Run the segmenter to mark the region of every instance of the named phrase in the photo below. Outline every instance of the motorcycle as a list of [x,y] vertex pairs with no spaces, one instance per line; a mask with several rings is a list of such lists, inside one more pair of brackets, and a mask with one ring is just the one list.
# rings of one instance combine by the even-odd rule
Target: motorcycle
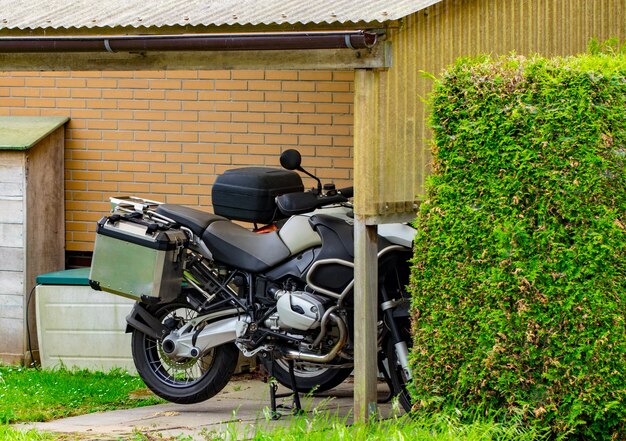
[[[218,177],[212,191],[215,214],[180,205],[166,204],[134,197],[112,198],[112,213],[99,220],[89,283],[95,288],[137,300],[127,320],[127,332],[131,332],[132,356],[139,375],[154,393],[169,401],[188,404],[208,400],[225,387],[234,372],[240,352],[249,357],[256,356],[275,380],[293,390],[297,401],[298,392],[329,390],[344,381],[353,370],[354,254],[352,188],[337,189],[331,184],[322,185],[320,180],[301,166],[301,153],[289,149],[279,157],[284,170],[253,167],[231,170]],[[380,373],[388,382],[391,393],[408,412],[412,404],[406,386],[412,377],[407,355],[411,344],[408,285],[411,248],[415,230],[406,224],[380,225],[378,245],[378,321],[370,325],[378,327],[378,362]],[[298,170],[316,180],[317,188],[305,191]],[[255,222],[254,232],[232,220]],[[275,387],[270,390],[275,411]]]

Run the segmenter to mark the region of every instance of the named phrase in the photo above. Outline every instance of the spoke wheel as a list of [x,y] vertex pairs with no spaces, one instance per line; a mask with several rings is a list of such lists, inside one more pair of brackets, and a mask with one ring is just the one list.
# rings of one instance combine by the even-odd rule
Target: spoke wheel
[[[352,368],[341,368],[337,369],[312,366],[305,363],[296,362],[294,368],[294,374],[296,378],[296,387],[298,392],[304,393],[308,393],[312,391],[319,392],[323,392],[331,389],[342,383],[352,372]],[[287,360],[274,360],[273,368],[273,377],[282,385],[290,389],[292,388],[289,372],[289,366]],[[267,371],[272,372],[270,369],[270,361],[266,359],[261,359]]]
[[[321,366],[303,362],[295,361],[294,370],[297,391],[301,393],[319,392],[323,392],[334,388],[343,382],[352,372],[354,368],[334,368]],[[268,372],[273,372],[273,377],[282,385],[292,390],[292,385],[289,370],[289,361],[282,359],[275,359],[272,366],[270,360],[266,358],[260,359]],[[337,327],[333,326],[328,332],[326,341],[322,343],[322,353],[329,351],[335,344],[339,335]],[[343,362],[348,363],[348,361],[337,358],[332,361],[338,364]]]
[[[412,407],[412,399],[408,390],[407,386],[409,382],[404,371],[401,366],[397,356],[393,339],[389,334],[385,346],[387,357],[389,370],[389,374],[393,388],[393,393],[397,398],[399,403],[406,412],[410,411]],[[410,332],[410,324],[407,319],[399,322],[401,338],[405,341],[409,350],[412,346],[412,338]]]
[[[232,343],[213,348],[201,354],[197,357],[180,357],[174,358],[165,353],[162,346],[162,340],[157,340],[134,329],[132,335],[132,352],[135,365],[139,374],[149,388],[156,394],[169,401],[188,404],[200,402],[210,398],[216,394],[227,384],[235,369],[238,358],[238,351]],[[197,313],[187,302],[179,302],[161,305],[149,309],[157,319],[167,327],[173,330],[178,329],[190,320],[197,316]]]

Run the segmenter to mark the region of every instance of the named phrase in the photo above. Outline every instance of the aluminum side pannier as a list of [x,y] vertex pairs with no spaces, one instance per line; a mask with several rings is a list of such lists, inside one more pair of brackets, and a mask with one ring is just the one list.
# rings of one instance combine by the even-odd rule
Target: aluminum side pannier
[[97,223],[97,232],[90,274],[90,283],[93,288],[141,301],[148,302],[173,301],[181,292],[183,269],[183,251],[187,241],[187,235],[174,225],[145,218],[139,212],[105,216]]

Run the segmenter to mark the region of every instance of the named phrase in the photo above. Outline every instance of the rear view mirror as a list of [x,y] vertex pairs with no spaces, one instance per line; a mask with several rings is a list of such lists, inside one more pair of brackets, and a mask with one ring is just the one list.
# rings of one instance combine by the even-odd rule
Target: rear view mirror
[[301,170],[301,155],[298,150],[292,149],[288,149],[283,152],[280,157],[280,163],[282,167],[288,170]]

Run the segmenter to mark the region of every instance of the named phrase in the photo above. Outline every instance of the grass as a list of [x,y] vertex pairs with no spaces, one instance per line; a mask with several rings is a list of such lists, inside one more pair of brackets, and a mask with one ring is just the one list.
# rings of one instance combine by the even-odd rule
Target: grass
[[117,370],[106,373],[81,370],[70,370],[63,368],[52,370],[41,370],[12,366],[0,366],[0,423],[36,422],[107,410],[139,407],[164,402],[146,393],[145,385],[139,378]]
[[[549,439],[548,434],[537,429],[524,426],[520,417],[510,417],[504,422],[499,422],[495,419],[479,415],[464,415],[459,409],[451,409],[429,414],[424,413],[404,414],[397,402],[393,403],[391,417],[384,419],[374,419],[368,423],[350,423],[351,416],[339,417],[332,411],[332,397],[326,402],[327,410],[320,410],[321,406],[314,408],[311,401],[305,397],[305,415],[294,417],[284,424],[270,422],[269,407],[263,418],[254,424],[230,423],[224,428],[210,432],[202,432],[207,441],[243,439],[257,441],[349,441],[354,440],[363,441],[378,440],[401,441],[542,441]],[[232,418],[237,421],[236,412]]]
[[35,430],[22,431],[5,425],[4,426],[0,425],[0,440],[7,441],[48,441],[59,440],[56,436],[51,434],[38,432]]
[[[19,367],[0,366],[0,423],[0,440],[13,441],[66,441],[75,438],[39,432],[35,430],[24,431],[8,426],[9,423],[43,421],[69,416],[105,410],[128,408],[152,404],[163,401],[152,397],[145,398],[145,387],[139,378],[117,371],[106,373],[61,369],[41,371]],[[207,440],[223,440],[246,439],[260,441],[281,440],[286,441],[403,440],[472,441],[514,441],[539,441],[545,438],[531,429],[524,429],[518,421],[512,420],[506,423],[501,423],[481,417],[466,417],[456,410],[434,414],[405,415],[366,424],[361,423],[349,424],[347,418],[340,418],[327,411],[321,411],[309,405],[306,415],[292,418],[283,426],[269,422],[269,414],[256,425],[233,422],[218,431],[206,431],[201,434]],[[127,439],[137,441],[171,440],[186,441],[190,437],[163,437],[137,432]],[[233,420],[238,421],[235,414]]]
[[[256,428],[250,425],[243,428],[234,423],[230,423],[225,431],[205,431],[201,435],[206,441],[243,439],[258,441],[353,441],[387,440],[393,441],[541,441],[548,438],[535,431],[526,429],[514,421],[505,424],[480,419],[467,423],[461,422],[458,416],[443,413],[435,415],[406,416],[368,423],[345,424],[347,420],[326,414],[316,414],[310,418],[306,416],[295,418],[286,427],[274,426],[270,429],[266,426]],[[59,438],[51,434],[45,434],[34,431],[24,432],[8,427],[0,427],[0,439],[8,441],[64,441],[68,438]],[[187,441],[192,438],[183,435],[176,437],[162,437],[158,435],[145,435],[137,431],[127,440],[140,441]]]
[[234,424],[229,425],[225,432],[204,433],[206,440],[229,439],[245,439],[257,441],[342,441],[347,440],[434,441],[488,441],[492,440],[505,441],[540,441],[548,438],[536,430],[524,428],[519,421],[513,420],[506,423],[500,423],[484,418],[477,418],[465,423],[460,413],[454,411],[427,415],[408,415],[367,423],[346,424],[347,420],[324,412],[295,418],[285,427],[275,426],[271,428],[262,425],[259,427],[247,426],[243,430]]

